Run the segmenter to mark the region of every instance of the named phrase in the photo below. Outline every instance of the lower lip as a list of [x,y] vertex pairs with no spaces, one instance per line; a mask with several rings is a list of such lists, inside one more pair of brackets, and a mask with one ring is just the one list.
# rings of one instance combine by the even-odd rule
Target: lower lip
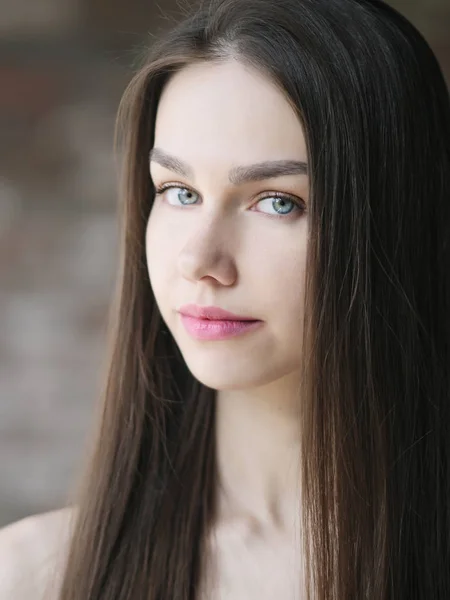
[[188,333],[193,337],[200,340],[222,340],[231,338],[254,330],[258,328],[262,325],[263,321],[242,321],[220,320],[210,320],[197,318],[181,314],[181,320]]

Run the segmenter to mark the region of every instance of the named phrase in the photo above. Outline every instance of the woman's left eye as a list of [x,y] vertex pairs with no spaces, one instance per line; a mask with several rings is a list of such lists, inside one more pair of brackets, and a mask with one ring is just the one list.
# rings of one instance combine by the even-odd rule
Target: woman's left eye
[[[280,194],[274,194],[261,199],[255,204],[259,206],[261,205],[270,212],[267,214],[273,214],[277,216],[281,216],[290,214],[297,209],[302,211],[302,208],[298,202],[288,196]],[[257,210],[257,212],[267,212],[264,210]],[[275,212],[271,212],[272,209]]]
[[[255,209],[251,208],[257,212],[262,212],[276,216],[281,217],[285,215],[289,215],[296,211],[304,212],[305,208],[300,203],[300,201],[294,199],[284,194],[274,193],[256,201],[253,206],[258,206],[263,208]],[[197,193],[188,188],[167,184],[155,190],[156,196],[165,194],[167,203],[173,206],[183,206],[192,205],[196,203],[200,197]]]

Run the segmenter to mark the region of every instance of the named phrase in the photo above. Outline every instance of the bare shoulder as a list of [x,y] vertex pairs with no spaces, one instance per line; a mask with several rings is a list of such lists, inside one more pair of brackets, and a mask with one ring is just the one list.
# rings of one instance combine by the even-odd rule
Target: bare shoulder
[[65,508],[27,517],[0,529],[0,600],[40,600],[46,598],[53,598],[48,590],[52,585],[56,585],[58,574],[58,567],[62,569],[64,557],[67,551],[76,514],[76,507],[65,507]]

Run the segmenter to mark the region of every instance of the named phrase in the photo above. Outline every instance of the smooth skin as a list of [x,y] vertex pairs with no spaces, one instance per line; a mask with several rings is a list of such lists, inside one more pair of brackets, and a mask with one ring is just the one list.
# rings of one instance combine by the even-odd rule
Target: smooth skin
[[[151,154],[150,171],[157,193],[147,226],[146,245],[150,282],[162,316],[177,343],[189,369],[198,380],[217,391],[217,457],[221,487],[219,493],[219,519],[212,536],[211,550],[219,572],[215,598],[300,598],[299,413],[299,381],[308,225],[309,186],[306,145],[301,123],[286,97],[270,80],[234,59],[220,63],[202,63],[190,66],[174,76],[163,93],[157,113],[154,150]],[[263,321],[261,328],[238,337],[219,341],[193,339],[184,327],[178,309],[187,303],[218,306],[226,310]]]
[[5,527],[0,530],[0,600],[58,600],[58,594],[65,562],[67,557],[71,533],[72,519],[76,517],[76,507],[65,508],[27,517]]

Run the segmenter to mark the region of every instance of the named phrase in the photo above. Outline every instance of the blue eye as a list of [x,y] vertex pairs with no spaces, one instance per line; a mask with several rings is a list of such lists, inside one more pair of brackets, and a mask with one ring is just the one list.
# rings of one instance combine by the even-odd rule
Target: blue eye
[[[297,200],[285,194],[275,192],[257,200],[253,206],[258,206],[266,203],[265,210],[256,209],[256,212],[261,212],[281,218],[284,216],[289,216],[291,213],[300,211],[301,214],[306,211],[300,200]],[[196,204],[200,196],[195,192],[188,188],[171,184],[165,184],[155,190],[155,196],[165,194],[165,198],[168,204],[174,206],[187,206]]]
[[[269,196],[258,201],[256,205],[260,205],[265,202],[268,209],[272,209],[276,212],[269,212],[269,214],[282,215],[286,215],[291,213],[295,208],[299,208],[298,204],[293,200],[286,196],[282,195],[272,195],[274,196]],[[260,212],[266,212],[265,210]]]
[[155,191],[155,195],[159,195],[166,191],[166,198],[168,203],[176,206],[180,204],[183,205],[187,205],[194,204],[198,198],[198,194],[189,189],[181,187],[173,186],[163,186]]

